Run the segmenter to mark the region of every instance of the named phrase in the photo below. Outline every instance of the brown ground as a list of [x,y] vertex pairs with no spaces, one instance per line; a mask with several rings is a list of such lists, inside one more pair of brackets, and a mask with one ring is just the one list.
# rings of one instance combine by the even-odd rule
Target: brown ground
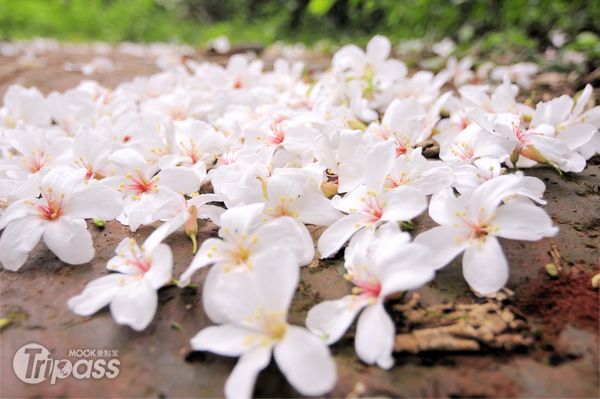
[[[344,339],[332,347],[338,367],[339,381],[331,397],[383,396],[402,397],[599,397],[599,295],[591,286],[591,278],[600,268],[600,160],[597,156],[581,174],[561,177],[546,168],[527,171],[546,182],[548,204],[546,208],[560,228],[559,236],[533,243],[504,240],[503,245],[511,266],[511,277],[508,287],[515,292],[510,305],[513,311],[526,317],[536,341],[530,348],[513,351],[485,349],[475,353],[452,353],[432,352],[415,355],[398,354],[395,368],[389,371],[367,366],[356,358],[351,339]],[[74,267],[63,264],[42,244],[33,251],[26,265],[17,273],[0,270],[0,317],[12,320],[0,335],[1,397],[142,397],[220,397],[223,393],[223,384],[236,361],[207,353],[191,353],[189,338],[210,323],[201,307],[201,290],[166,287],[159,292],[159,306],[154,320],[145,331],[138,333],[114,323],[107,310],[88,318],[74,316],[66,307],[67,299],[80,292],[87,282],[105,274],[105,264],[113,255],[116,244],[128,234],[141,241],[153,230],[148,226],[133,234],[114,221],[103,230],[90,227],[96,247],[96,258],[89,264]],[[114,380],[75,380],[72,376],[51,386],[47,381],[37,385],[28,385],[16,379],[11,366],[14,353],[20,346],[32,341],[41,343],[52,351],[55,358],[68,358],[68,349],[82,348],[119,350],[120,375]],[[62,64],[67,61],[89,60],[91,56],[61,53],[47,55],[48,64],[42,68],[18,68],[13,58],[0,57],[0,96],[11,83],[37,86],[45,92],[73,87],[82,78],[82,74],[63,71]],[[316,268],[302,270],[302,281],[292,307],[290,322],[302,324],[309,308],[323,299],[334,299],[348,293],[349,287],[342,277],[340,258],[321,262]],[[434,282],[419,291],[423,307],[449,303],[477,303],[462,278],[459,260],[451,265],[440,271]],[[90,76],[108,87],[137,75],[157,71],[152,61],[119,55],[114,57],[119,69],[115,72]],[[255,394],[262,397],[298,396],[273,364],[258,379]],[[179,275],[192,260],[191,245],[183,233],[176,233],[167,240],[175,255],[175,275]],[[563,269],[556,280],[544,272],[544,264],[557,261],[557,252]],[[215,233],[214,225],[202,227],[199,242]],[[426,216],[417,220],[417,232],[433,224]],[[554,257],[549,253],[555,245]]]

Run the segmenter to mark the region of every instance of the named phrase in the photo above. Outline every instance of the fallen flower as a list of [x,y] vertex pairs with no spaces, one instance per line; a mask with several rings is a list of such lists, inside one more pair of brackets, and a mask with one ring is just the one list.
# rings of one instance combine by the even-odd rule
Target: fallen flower
[[306,321],[307,327],[330,344],[339,340],[357,316],[362,311],[358,319],[355,341],[355,348],[359,358],[368,364],[375,364],[387,370],[393,366],[392,350],[394,343],[395,327],[383,305],[387,297],[393,294],[418,288],[433,279],[435,272],[429,261],[431,255],[429,248],[421,244],[411,243],[409,235],[392,228],[382,229],[377,233],[368,231],[346,249],[345,257],[346,279],[354,284],[352,294],[337,300],[325,301],[315,306],[309,311]]
[[[82,264],[91,261],[95,254],[91,235],[87,229],[86,219],[112,220],[120,213],[123,206],[120,193],[100,183],[85,185],[86,169],[72,169],[64,166],[54,168],[42,178],[39,191],[40,197],[22,199],[11,204],[3,213],[0,219],[0,229],[4,229],[0,242],[0,261],[5,268],[12,271],[18,270],[26,261],[30,252],[42,237],[50,250],[66,263],[73,264]],[[104,201],[96,201],[100,197]]]
[[528,200],[511,201],[510,198],[518,195],[522,188],[523,177],[519,175],[504,175],[490,179],[477,188],[469,195],[464,195],[456,198],[450,189],[444,190],[432,197],[429,208],[429,216],[440,225],[420,234],[415,238],[415,242],[429,246],[432,250],[432,261],[439,269],[447,264],[464,250],[463,263],[463,274],[470,287],[479,294],[488,295],[498,292],[508,282],[509,270],[507,262],[497,237],[529,241],[535,241],[556,235],[558,231],[545,211]]
[[126,237],[120,242],[115,251],[117,255],[108,261],[107,270],[116,272],[95,280],[87,284],[82,293],[69,299],[68,308],[76,314],[83,316],[89,316],[109,304],[111,313],[116,323],[127,325],[138,331],[145,329],[152,320],[156,311],[158,299],[156,291],[171,281],[173,264],[172,253],[169,247],[161,242],[167,234],[169,226],[163,225],[153,232],[141,247],[131,238]]
[[232,283],[223,288],[222,296],[228,300],[222,302],[223,310],[228,319],[220,325],[207,327],[194,336],[190,341],[193,349],[213,352],[220,355],[240,358],[225,384],[225,397],[230,398],[251,398],[257,374],[269,364],[272,353],[277,364],[292,386],[302,394],[310,396],[324,395],[334,387],[337,377],[335,364],[325,343],[304,328],[288,324],[286,320],[290,304],[298,283],[299,273],[295,256],[281,248],[271,254],[279,261],[257,267],[252,274],[238,274],[231,276]]

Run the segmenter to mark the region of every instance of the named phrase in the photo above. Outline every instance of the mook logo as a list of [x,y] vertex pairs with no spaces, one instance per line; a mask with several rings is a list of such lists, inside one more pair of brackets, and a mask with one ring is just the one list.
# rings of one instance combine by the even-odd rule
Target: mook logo
[[[29,343],[18,349],[13,357],[13,368],[16,375],[21,381],[30,384],[38,384],[50,378],[50,384],[55,384],[58,379],[64,379],[70,376],[78,380],[87,379],[99,379],[104,378],[113,379],[118,376],[120,361],[114,357],[118,356],[116,350],[77,349],[69,351],[70,357],[79,357],[79,360],[61,359],[54,359],[47,348],[37,343]],[[90,360],[86,357],[95,357]]]

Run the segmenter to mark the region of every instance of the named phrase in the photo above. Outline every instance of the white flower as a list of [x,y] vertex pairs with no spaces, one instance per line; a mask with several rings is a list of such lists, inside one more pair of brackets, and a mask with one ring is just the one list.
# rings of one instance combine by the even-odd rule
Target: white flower
[[511,150],[514,146],[511,142],[502,139],[481,129],[478,125],[471,123],[450,142],[446,145],[441,144],[440,155],[440,159],[448,163],[465,164],[471,164],[478,159],[485,158],[494,159],[500,161],[505,160],[509,155]]
[[0,242],[0,261],[6,269],[16,271],[26,262],[29,253],[42,237],[48,248],[58,256],[63,262],[71,264],[82,264],[91,261],[94,256],[94,249],[91,235],[87,229],[86,218],[95,218],[106,220],[114,219],[122,210],[122,202],[120,194],[114,190],[99,183],[85,185],[86,169],[75,170],[67,167],[56,167],[47,173],[41,181],[39,190],[41,194],[40,198],[29,198],[16,201],[7,208],[0,219],[0,229],[4,229]]
[[399,187],[386,191],[384,185],[388,172],[391,168],[395,158],[392,149],[387,141],[375,145],[367,156],[365,168],[365,183],[354,189],[343,197],[335,196],[332,200],[332,205],[337,209],[347,214],[328,227],[319,238],[318,247],[321,258],[331,257],[358,231],[364,228],[374,228],[385,222],[394,222],[407,221],[419,215],[427,206],[425,196],[415,189],[407,187]]
[[12,149],[12,156],[0,159],[0,171],[4,171],[8,175],[13,178],[20,180],[25,180],[30,176],[39,173],[45,173],[54,166],[63,165],[71,160],[72,154],[70,140],[59,133],[48,128],[28,127],[14,129],[7,133],[6,138],[7,143]]
[[130,149],[122,149],[112,154],[110,158],[111,163],[120,169],[120,174],[107,178],[106,182],[124,194],[125,202],[123,213],[117,218],[122,224],[129,225],[132,231],[136,231],[140,225],[146,225],[154,222],[161,218],[160,213],[164,207],[179,198],[180,193],[186,194],[196,192],[201,185],[196,171],[182,167],[166,167],[159,171],[158,165],[148,163],[137,151]]
[[88,283],[82,293],[69,299],[68,308],[76,314],[83,316],[89,316],[109,304],[111,313],[116,323],[127,325],[138,331],[145,329],[153,319],[158,304],[157,290],[171,281],[173,261],[171,249],[165,244],[159,242],[166,236],[163,225],[149,236],[144,245],[140,248],[134,239],[126,237],[120,242],[115,251],[117,255],[109,260],[107,269],[115,272]]
[[289,216],[303,223],[318,225],[330,225],[340,218],[342,214],[333,208],[330,201],[313,187],[301,176],[280,174],[270,177],[263,185],[263,194],[265,202],[264,215],[269,219],[277,218],[283,216]]
[[230,398],[251,398],[257,374],[269,364],[272,352],[278,366],[292,386],[303,395],[317,396],[327,393],[334,387],[337,376],[335,364],[325,343],[304,328],[288,324],[286,320],[289,307],[299,279],[299,272],[294,255],[281,248],[272,251],[271,256],[277,259],[276,263],[257,265],[252,274],[236,274],[231,277],[232,283],[222,288],[220,295],[228,300],[222,302],[222,312],[227,316],[220,325],[205,328],[191,339],[191,345],[194,350],[210,351],[223,356],[240,357],[225,385],[225,397]]
[[522,175],[504,175],[487,180],[470,194],[456,198],[450,189],[444,190],[432,197],[429,208],[429,216],[440,225],[418,235],[414,242],[429,246],[432,250],[432,262],[441,268],[463,251],[463,273],[466,280],[473,290],[483,295],[492,294],[504,287],[509,277],[508,264],[498,241],[497,237],[530,241],[534,241],[555,235],[558,231],[545,211],[526,200],[509,200],[524,190]]
[[194,272],[209,265],[215,264],[210,270],[204,285],[203,298],[205,310],[214,321],[222,319],[222,310],[214,304],[214,300],[219,297],[219,284],[226,284],[233,274],[246,273],[253,270],[257,264],[271,263],[276,264],[280,261],[271,255],[273,249],[284,248],[296,258],[296,267],[307,264],[314,258],[314,248],[311,237],[305,227],[288,217],[280,217],[266,223],[263,220],[264,203],[230,208],[221,215],[220,222],[219,238],[210,238],[204,241],[189,267],[180,277],[180,287],[189,284],[190,278]]
[[383,305],[387,296],[403,291],[415,289],[430,281],[434,276],[434,270],[429,263],[430,251],[425,245],[409,243],[410,235],[393,229],[379,231],[381,238],[370,231],[362,236],[346,249],[345,264],[347,271],[345,278],[354,284],[353,293],[340,299],[322,302],[309,311],[306,322],[308,328],[320,336],[329,344],[339,340],[359,313],[355,342],[356,351],[360,359],[369,364],[375,364],[388,370],[393,364],[392,352],[395,333],[394,325]]
[[35,88],[25,88],[19,85],[11,85],[5,93],[3,100],[3,108],[0,109],[0,125],[9,128],[14,128],[24,124],[31,125],[46,126],[50,125],[50,114],[46,106],[46,101],[41,92]]

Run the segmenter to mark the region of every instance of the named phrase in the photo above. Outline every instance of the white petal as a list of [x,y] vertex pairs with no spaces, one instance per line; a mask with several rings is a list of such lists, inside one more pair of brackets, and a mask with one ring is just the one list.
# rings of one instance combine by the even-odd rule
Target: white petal
[[369,152],[366,157],[365,170],[365,184],[367,188],[376,192],[382,192],[384,182],[394,163],[395,159],[394,147],[389,142],[385,141],[376,144]]
[[24,218],[28,216],[33,216],[35,213],[35,208],[25,202],[29,200],[21,200],[11,204],[1,215],[0,220],[0,229],[4,229],[7,225],[16,220]]
[[111,220],[117,217],[123,208],[123,201],[121,193],[111,188],[101,184],[94,184],[72,194],[68,199],[65,205],[64,214],[72,218],[95,218],[105,220]]
[[378,302],[365,309],[359,317],[357,325],[355,341],[355,347],[357,354],[361,360],[368,364],[377,364],[380,368],[388,369],[392,367],[394,363],[392,356],[395,330],[394,325],[388,314],[386,312],[381,302]]
[[182,192],[186,194],[195,192],[200,188],[201,182],[196,172],[192,169],[181,167],[166,167],[157,176],[159,180],[159,185],[167,187],[176,192]]
[[300,213],[299,217],[303,223],[318,225],[328,226],[336,221],[343,215],[334,208],[329,200],[321,194],[313,190],[306,190],[295,203],[297,211]]
[[[381,283],[381,289],[380,296],[383,298],[394,293],[416,289],[422,286],[432,280],[435,274],[434,268],[431,258],[432,252],[427,246],[414,243],[393,246],[386,242],[381,250],[388,249],[387,253],[385,257],[377,256],[376,261],[378,266],[377,271],[378,278]],[[395,247],[395,251],[390,249]]]
[[171,250],[167,244],[159,244],[151,253],[151,267],[149,271],[145,273],[145,277],[150,282],[151,286],[155,289],[161,288],[170,281],[172,277],[173,257]]
[[258,346],[248,351],[241,356],[232,372],[225,383],[225,397],[229,399],[243,399],[250,398],[253,392],[257,374],[269,364],[271,357],[271,347]]
[[86,224],[81,220],[70,220],[65,218],[61,218],[47,224],[43,235],[44,241],[50,250],[62,261],[66,263],[75,265],[90,262],[93,258],[95,253],[91,235],[87,228]]
[[558,138],[565,142],[570,150],[574,150],[584,145],[590,141],[597,130],[597,128],[590,124],[578,124],[569,127],[563,131],[558,134]]
[[198,252],[194,257],[190,265],[186,271],[179,278],[180,282],[179,286],[184,287],[190,283],[190,279],[193,273],[202,268],[214,263],[219,260],[213,257],[208,255],[213,253],[212,249],[215,245],[217,249],[224,246],[224,244],[222,240],[215,238],[209,238],[203,242]]
[[413,242],[425,245],[431,249],[431,256],[430,261],[432,266],[437,269],[444,267],[466,248],[467,244],[463,238],[463,232],[459,229],[447,226],[437,226],[418,235]]
[[88,316],[96,312],[100,309],[109,304],[116,294],[130,277],[116,273],[98,278],[88,283],[81,293],[69,299],[67,304],[70,310],[76,314],[83,316]]
[[251,329],[233,324],[224,324],[217,326],[210,326],[205,328],[195,335],[190,341],[192,348],[197,351],[207,351],[224,356],[239,356],[250,349],[248,345],[248,337],[253,336],[257,333]]
[[17,271],[26,261],[30,252],[39,241],[44,231],[45,224],[38,216],[32,216],[14,221],[7,226],[0,237],[0,261],[4,268],[13,271]]
[[174,218],[164,223],[159,227],[153,231],[151,235],[145,240],[143,246],[146,251],[151,251],[158,245],[167,237],[178,229],[185,224],[189,216],[188,211],[184,211],[178,213]]
[[381,220],[386,221],[407,221],[417,216],[427,208],[427,201],[425,196],[418,191],[407,187],[399,187],[386,193],[383,196],[385,203]]
[[505,238],[520,240],[535,241],[547,237],[553,236],[557,234],[558,228],[554,226],[550,217],[543,209],[529,202],[510,202],[498,208],[494,218],[491,223],[494,227],[498,227],[499,231],[494,231],[493,235]]
[[445,225],[464,224],[463,220],[457,216],[457,212],[465,210],[453,193],[452,189],[444,189],[432,196],[430,202],[428,211],[431,218],[440,225]]
[[125,324],[138,331],[145,329],[151,322],[156,311],[158,299],[156,291],[145,278],[139,278],[126,285],[128,289],[123,289],[118,291],[111,302],[110,309],[115,322],[119,324]]
[[257,203],[249,205],[230,208],[221,215],[221,225],[241,234],[247,232],[260,224],[260,216],[264,208],[264,203]]
[[508,280],[509,274],[508,264],[498,241],[495,237],[488,236],[482,246],[470,246],[465,252],[463,259],[463,274],[470,287],[475,291],[483,295],[494,294],[504,287]]
[[270,248],[285,248],[296,256],[299,265],[306,265],[314,258],[314,245],[311,237],[305,226],[301,223],[289,217],[279,217],[258,228],[255,232],[257,240],[255,249],[258,251],[268,250]]
[[380,62],[384,60],[389,56],[391,49],[391,45],[390,41],[386,37],[379,35],[375,35],[367,44],[366,52],[367,56],[370,61]]
[[333,255],[349,240],[352,235],[362,227],[362,223],[364,216],[357,214],[351,214],[343,217],[327,228],[320,237],[318,243],[318,248],[321,258],[326,258]]
[[202,294],[202,300],[204,312],[213,323],[218,323],[222,324],[230,321],[230,318],[227,313],[228,307],[230,304],[228,296],[229,291],[225,292],[222,287],[227,286],[226,276],[223,276],[224,272],[222,266],[216,265],[209,270],[209,271],[204,282]]
[[275,346],[274,357],[280,369],[294,388],[303,395],[311,396],[322,395],[332,390],[335,385],[337,378],[336,365],[325,343],[305,329],[289,325],[283,339]]
[[306,326],[312,333],[322,338],[328,345],[336,342],[342,337],[354,320],[359,311],[367,305],[367,301],[358,296],[349,295],[340,299],[321,302],[309,310],[306,320]]
[[265,303],[272,309],[284,311],[286,314],[298,284],[300,271],[297,265],[297,259],[293,254],[284,248],[274,248],[269,251],[262,252],[260,256],[253,257],[254,264],[253,275],[257,289],[261,294]]
[[485,220],[491,216],[504,198],[519,192],[523,176],[518,174],[509,174],[493,178],[487,181],[474,190],[469,201],[469,215],[480,220]]

